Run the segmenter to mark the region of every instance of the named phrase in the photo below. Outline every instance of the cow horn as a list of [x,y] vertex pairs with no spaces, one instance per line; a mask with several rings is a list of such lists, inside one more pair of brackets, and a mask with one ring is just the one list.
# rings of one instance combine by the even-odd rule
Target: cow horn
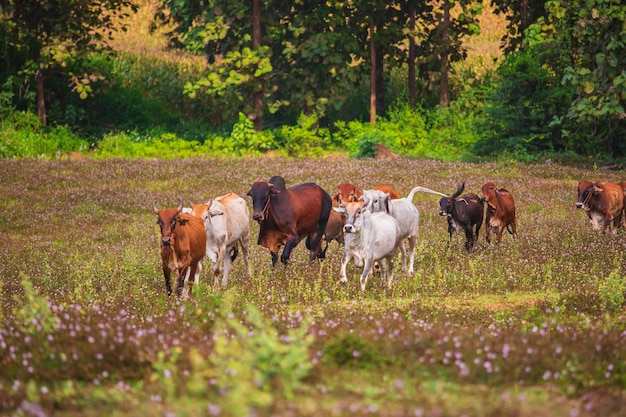
[[156,199],[153,203],[153,208],[152,206],[153,211],[157,214],[159,213],[157,206],[157,202]]
[[180,212],[181,212],[183,208],[183,199],[180,197],[178,197],[179,205],[177,209],[179,213]]

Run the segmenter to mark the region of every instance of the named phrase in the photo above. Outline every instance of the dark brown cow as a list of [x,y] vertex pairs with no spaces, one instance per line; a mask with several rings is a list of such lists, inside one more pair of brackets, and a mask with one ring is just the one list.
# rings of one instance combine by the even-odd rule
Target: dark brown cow
[[578,185],[578,195],[576,208],[582,209],[586,212],[594,230],[599,230],[601,227],[604,235],[608,226],[612,233],[616,233],[618,228],[624,225],[624,212],[626,200],[625,194],[626,192],[623,183],[603,183],[599,182],[580,181]]
[[483,201],[487,203],[485,223],[486,225],[486,239],[489,244],[491,242],[490,235],[492,231],[496,233],[496,242],[500,241],[503,232],[505,228],[512,235],[514,240],[517,238],[515,205],[514,200],[509,191],[503,188],[497,188],[493,182],[487,182],[482,187]]
[[153,205],[153,210],[158,216],[157,222],[161,230],[161,249],[162,267],[168,296],[172,294],[171,277],[172,271],[177,282],[176,292],[178,296],[182,295],[185,283],[189,282],[188,295],[191,295],[192,284],[190,278],[194,279],[197,284],[202,267],[201,261],[205,255],[206,245],[206,234],[204,225],[202,220],[190,214],[182,213],[183,205],[182,199],[179,198],[179,208],[158,210],[156,200]]
[[449,237],[448,246],[449,248],[452,238],[453,232],[461,233],[461,230],[465,232],[466,238],[465,248],[469,251],[473,251],[478,240],[479,232],[483,222],[484,204],[480,197],[474,193],[467,193],[460,197],[466,184],[464,182],[453,195],[442,197],[439,202],[440,206],[439,215],[443,216],[447,216]]
[[331,210],[327,224],[325,229],[324,236],[325,245],[324,249],[320,251],[319,258],[321,259],[325,258],[326,252],[329,245],[331,241],[335,240],[339,244],[344,244],[344,233],[343,229],[345,224],[345,217],[341,214],[334,210]]
[[[363,194],[363,192],[353,184],[349,183],[340,183],[338,186],[338,192],[333,195],[333,201],[334,205],[338,207],[343,203],[353,202],[357,201]],[[397,199],[401,198],[400,194],[392,188],[384,184],[382,184],[372,188],[375,190],[380,190],[389,195],[390,199]]]
[[321,253],[321,239],[328,221],[332,204],[331,196],[315,183],[306,183],[297,185],[287,189],[283,178],[279,176],[274,176],[267,182],[255,182],[247,193],[252,199],[253,208],[252,219],[257,221],[260,225],[258,244],[269,249],[272,257],[272,266],[276,264],[280,247],[285,246],[281,256],[281,263],[286,264],[293,248],[306,236],[306,246],[310,253],[311,262]]

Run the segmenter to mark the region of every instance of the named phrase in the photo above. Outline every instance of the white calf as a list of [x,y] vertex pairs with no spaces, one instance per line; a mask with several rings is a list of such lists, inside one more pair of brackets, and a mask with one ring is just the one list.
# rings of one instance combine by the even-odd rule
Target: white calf
[[357,267],[364,266],[360,279],[361,290],[365,290],[370,271],[375,261],[379,261],[383,283],[386,279],[387,287],[391,287],[393,279],[393,267],[392,260],[395,255],[399,240],[398,222],[391,216],[384,212],[372,213],[368,210],[363,208],[361,201],[347,203],[343,206],[333,209],[346,216],[346,223],[344,227],[344,252],[340,275],[340,281],[343,285],[347,285],[346,267],[351,258]]

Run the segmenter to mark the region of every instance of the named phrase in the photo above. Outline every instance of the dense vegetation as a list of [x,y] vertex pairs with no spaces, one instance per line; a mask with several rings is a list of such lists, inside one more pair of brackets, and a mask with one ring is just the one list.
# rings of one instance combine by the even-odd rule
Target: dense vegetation
[[[626,283],[626,233],[602,236],[592,230],[583,212],[574,209],[576,184],[579,179],[624,180],[616,174],[544,164],[492,163],[487,164],[453,163],[416,159],[360,160],[263,158],[259,159],[192,159],[173,160],[0,160],[0,261],[2,278],[0,288],[0,415],[19,415],[336,416],[622,416],[626,381],[626,318],[624,314]],[[151,205],[156,199],[160,207],[174,206],[179,195],[186,201],[202,201],[231,190],[243,195],[254,181],[277,174],[284,175],[289,185],[314,180],[331,193],[340,181],[348,180],[367,188],[385,182],[406,195],[416,184],[449,193],[465,180],[469,191],[478,192],[482,183],[490,179],[512,191],[517,203],[519,239],[514,242],[507,234],[499,244],[487,245],[482,229],[476,253],[467,254],[462,236],[455,236],[449,250],[446,219],[438,216],[438,197],[420,193],[415,199],[421,218],[414,276],[401,273],[397,258],[393,289],[383,289],[375,276],[361,293],[358,281],[359,268],[349,265],[347,287],[338,284],[341,248],[333,241],[326,260],[310,264],[303,243],[293,251],[290,266],[271,269],[269,252],[255,243],[259,225],[252,223],[252,278],[244,280],[241,260],[235,260],[227,291],[214,291],[211,277],[205,273],[189,301],[167,297],[159,262],[159,231]]]
[[[298,2],[195,0],[161,2],[108,0],[91,7],[81,7],[86,0],[65,0],[51,4],[37,1],[1,0],[0,5],[0,124],[0,157],[53,157],[73,151],[101,156],[170,157],[196,155],[253,156],[273,151],[290,157],[337,153],[360,157],[373,155],[380,144],[403,156],[458,160],[497,155],[530,162],[556,154],[578,155],[593,161],[623,161],[625,156],[625,107],[626,6],[615,0],[563,0],[533,3],[529,9],[521,9],[528,1],[498,0],[490,4],[466,0],[374,2],[359,1],[318,3]],[[481,47],[486,44],[498,48],[502,36],[505,40],[501,53]]]

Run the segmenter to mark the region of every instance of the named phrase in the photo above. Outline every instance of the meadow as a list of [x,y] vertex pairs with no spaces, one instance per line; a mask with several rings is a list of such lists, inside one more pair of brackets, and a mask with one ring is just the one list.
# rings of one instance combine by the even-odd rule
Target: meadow
[[[603,235],[592,230],[583,212],[574,208],[578,180],[624,181],[626,173],[564,166],[556,163],[526,164],[508,162],[466,163],[403,158],[354,160],[341,158],[291,159],[265,157],[254,159],[224,159],[126,160],[120,159],[0,160],[0,323],[0,415],[122,416],[126,415],[215,416],[622,416],[626,390],[626,232]],[[486,180],[511,190],[517,204],[519,240],[506,234],[499,244],[486,244],[483,227],[476,252],[466,253],[463,236],[454,236],[449,250],[446,218],[438,216],[438,196],[418,192],[414,200],[421,217],[414,276],[403,274],[397,257],[392,289],[384,288],[375,276],[363,293],[359,288],[357,267],[349,265],[347,287],[338,284],[342,248],[333,241],[324,260],[310,264],[304,243],[297,246],[287,267],[271,268],[269,251],[257,245],[258,225],[252,222],[252,278],[244,280],[241,260],[235,260],[226,291],[214,290],[207,266],[189,301],[167,296],[160,266],[159,231],[151,204],[156,200],[160,208],[177,206],[176,197],[196,203],[233,190],[244,197],[252,182],[263,180],[282,174],[288,186],[313,181],[332,194],[340,182],[348,181],[367,189],[384,182],[405,195],[416,185],[451,194],[462,181],[468,192],[478,192]]]

